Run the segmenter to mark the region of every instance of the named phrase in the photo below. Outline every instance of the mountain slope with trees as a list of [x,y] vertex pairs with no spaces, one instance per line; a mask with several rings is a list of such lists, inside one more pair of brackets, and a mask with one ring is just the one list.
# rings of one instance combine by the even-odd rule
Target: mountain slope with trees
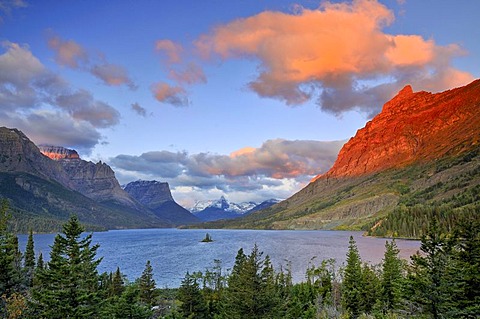
[[[434,214],[441,218],[442,227],[450,227],[458,211],[478,212],[479,200],[477,193],[480,186],[480,79],[466,86],[440,93],[414,92],[408,86],[384,106],[383,111],[358,132],[342,149],[333,167],[324,176],[319,176],[298,193],[278,204],[237,220],[207,224],[208,227],[281,229],[361,229],[370,230],[372,235],[412,237],[419,238],[427,227],[426,216]],[[434,207],[435,213],[429,212]]]

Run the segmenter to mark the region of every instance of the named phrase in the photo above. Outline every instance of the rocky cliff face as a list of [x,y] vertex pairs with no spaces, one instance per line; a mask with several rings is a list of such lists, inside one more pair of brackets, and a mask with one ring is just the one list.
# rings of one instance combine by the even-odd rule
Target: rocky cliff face
[[168,183],[164,182],[164,183],[156,181],[148,181],[138,180],[140,181],[131,182],[126,185],[124,189],[125,191],[142,204],[150,208],[154,208],[163,203],[167,201],[174,201]]
[[480,116],[480,79],[466,86],[435,94],[422,91],[414,93],[411,87],[407,86],[392,99],[383,106],[383,110],[343,146],[334,165],[324,176],[329,177],[347,177],[358,176],[393,168],[403,167],[416,162],[427,162],[449,155],[454,156],[479,145],[480,141]]
[[54,180],[71,189],[72,185],[68,176],[61,165],[52,161],[47,157],[41,154],[36,145],[27,138],[21,131],[4,127],[0,127],[0,172],[23,172],[28,173],[50,180]]
[[[32,142],[20,130],[0,127],[0,198],[7,198],[12,209],[13,219],[13,224],[20,232],[31,228],[37,231],[51,231],[59,228],[62,223],[73,213],[77,214],[82,222],[87,224],[90,229],[140,228],[159,227],[173,227],[172,223],[162,219],[130,197],[120,186],[113,172],[109,166],[101,162],[97,163],[88,162],[80,159],[75,151],[57,147],[51,147],[42,150],[53,159],[42,154],[37,146]],[[51,223],[53,228],[49,227]]]
[[72,149],[68,149],[60,146],[42,145],[39,145],[38,147],[42,154],[54,160],[65,159],[80,159],[79,155],[76,151]]
[[101,162],[95,163],[80,159],[78,153],[74,150],[58,146],[43,146],[38,147],[42,154],[60,164],[68,176],[71,188],[92,199],[101,202],[112,201],[117,202],[132,208],[141,209],[140,205],[123,190],[115,176],[114,171],[106,164]]
[[173,198],[168,184],[156,181],[144,181],[140,180],[138,181],[130,182],[125,186],[124,190],[140,203],[151,210],[158,217],[168,221],[177,226],[191,224],[200,222],[201,221],[187,210],[176,203]]

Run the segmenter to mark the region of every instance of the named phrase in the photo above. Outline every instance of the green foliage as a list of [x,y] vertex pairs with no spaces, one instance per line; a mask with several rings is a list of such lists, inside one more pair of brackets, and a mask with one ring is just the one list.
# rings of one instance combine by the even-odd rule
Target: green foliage
[[385,314],[400,307],[401,299],[401,287],[403,282],[404,264],[399,257],[399,251],[394,240],[390,242],[386,241],[385,246],[385,252],[382,267],[382,272],[380,280],[380,291],[379,304],[376,309],[381,311],[381,313]]
[[47,267],[36,273],[36,284],[32,290],[32,299],[31,304],[38,316],[48,318],[77,318],[94,317],[98,314],[101,303],[97,267],[102,259],[95,260],[98,245],[91,246],[91,234],[80,239],[83,229],[75,215],[63,227],[63,235],[58,234],[55,238],[50,255],[50,260]]
[[180,286],[178,290],[178,298],[181,303],[180,307],[180,311],[184,319],[185,318],[195,318],[202,319],[208,317],[207,304],[203,296],[196,278],[187,272],[187,273]]
[[343,304],[346,310],[350,313],[353,318],[357,318],[362,312],[362,294],[363,290],[362,269],[362,264],[356,243],[353,238],[353,236],[350,236],[349,244],[349,248],[347,253],[346,266],[344,270],[342,289]]
[[140,291],[140,301],[146,305],[151,306],[155,303],[156,293],[155,286],[156,284],[153,278],[153,269],[149,260],[148,260],[146,264],[145,268],[138,282]]
[[228,279],[228,284],[224,294],[224,302],[222,306],[222,314],[224,318],[276,318],[279,308],[280,300],[277,293],[275,278],[275,273],[268,257],[262,258],[263,253],[259,251],[256,244],[248,256],[244,254],[243,249],[240,249],[237,254],[232,272]]

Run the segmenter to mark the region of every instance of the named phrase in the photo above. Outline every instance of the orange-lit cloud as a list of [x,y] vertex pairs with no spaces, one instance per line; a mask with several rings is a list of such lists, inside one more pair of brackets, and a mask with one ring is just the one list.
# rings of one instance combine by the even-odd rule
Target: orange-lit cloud
[[159,52],[161,52],[165,54],[169,63],[177,63],[181,62],[181,54],[183,50],[182,46],[181,45],[170,40],[157,40],[155,44],[155,49]]
[[121,66],[108,63],[104,63],[99,65],[94,65],[91,69],[91,73],[95,76],[103,81],[106,85],[113,86],[127,85],[131,89],[136,89],[137,87],[133,82],[128,75],[127,71]]
[[184,70],[179,71],[172,69],[170,70],[169,75],[175,81],[180,84],[187,84],[189,85],[199,83],[205,83],[207,80],[205,75],[201,67],[194,63],[190,63],[186,65]]
[[160,53],[165,55],[166,58],[162,62],[163,67],[167,70],[169,78],[174,81],[176,85],[172,86],[166,83],[156,84],[153,85],[154,89],[152,89],[157,100],[163,103],[167,103],[176,106],[186,106],[189,104],[185,86],[201,83],[206,83],[207,80],[202,68],[198,64],[191,61],[184,61],[182,58],[183,46],[170,40],[158,40],[155,44],[155,50]]
[[48,45],[55,53],[55,60],[58,64],[66,66],[73,68],[79,68],[82,63],[86,63],[88,60],[88,55],[86,51],[77,43],[72,40],[64,40],[56,36],[52,36],[48,41]]
[[154,96],[159,102],[171,104],[177,107],[189,106],[189,102],[187,97],[186,92],[182,87],[176,86],[172,86],[164,82],[160,82],[152,85],[151,90]]
[[[344,111],[357,107],[367,112],[378,111],[383,103],[405,84],[410,83],[419,90],[431,88],[434,92],[465,84],[474,78],[467,73],[456,70],[451,66],[451,59],[463,53],[457,46],[438,46],[433,39],[425,39],[417,35],[393,35],[385,33],[384,28],[394,22],[394,13],[384,5],[375,0],[355,0],[351,2],[339,3],[323,2],[318,10],[311,10],[298,7],[293,14],[268,11],[247,18],[239,19],[217,27],[210,33],[201,36],[195,43],[198,50],[203,57],[219,56],[224,59],[251,57],[258,59],[260,72],[255,80],[249,83],[249,87],[260,96],[278,98],[291,105],[300,104],[312,99],[317,99],[321,109],[338,114]],[[449,81],[445,74],[453,75]]]
[[72,40],[65,40],[53,34],[48,40],[48,44],[55,54],[55,60],[58,64],[75,69],[80,69],[88,72],[100,80],[105,84],[109,86],[127,85],[130,89],[134,90],[138,87],[129,76],[125,68],[119,65],[113,64],[106,61],[103,55],[93,58],[91,56],[81,45]]

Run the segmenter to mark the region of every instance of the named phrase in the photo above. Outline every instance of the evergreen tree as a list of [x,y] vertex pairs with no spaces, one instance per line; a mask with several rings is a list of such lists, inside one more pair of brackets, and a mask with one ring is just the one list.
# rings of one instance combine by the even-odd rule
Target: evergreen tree
[[35,267],[35,260],[34,245],[33,234],[32,230],[30,230],[26,247],[25,254],[24,266],[26,273],[28,284],[30,286],[32,286],[33,282],[33,275]]
[[112,296],[121,296],[121,295],[125,288],[124,285],[124,281],[123,276],[120,271],[119,267],[117,267],[116,272],[113,274],[110,288],[110,292],[109,295]]
[[360,306],[361,312],[367,313],[367,314],[371,313],[374,307],[377,302],[379,296],[380,286],[380,281],[374,268],[368,264],[364,263],[362,270],[360,281]]
[[180,286],[178,292],[178,299],[181,303],[180,307],[180,311],[184,318],[192,318],[199,319],[208,318],[207,304],[202,294],[196,278],[192,275],[187,272],[187,273]]
[[385,246],[385,251],[382,268],[381,284],[380,309],[384,314],[399,307],[401,299],[401,288],[403,277],[403,263],[398,256],[399,255],[399,251],[394,240],[390,242],[386,241]]
[[156,292],[155,287],[156,284],[153,278],[153,270],[149,259],[146,264],[145,268],[139,280],[140,300],[147,305],[150,306],[154,305],[156,296]]
[[99,276],[96,269],[102,259],[95,260],[98,245],[91,246],[92,233],[80,239],[83,229],[76,216],[72,216],[68,222],[63,227],[63,234],[58,234],[55,238],[50,255],[50,260],[47,267],[37,272],[37,279],[32,291],[32,300],[31,304],[40,318],[92,318],[97,316],[101,302],[99,286]]
[[[140,291],[138,283],[135,283],[126,285],[124,290],[120,296],[114,296],[108,299],[108,300],[104,305],[100,318],[111,319],[147,319],[152,318],[152,312],[149,307],[141,302],[139,298],[140,294]],[[89,316],[84,318],[90,318]]]
[[223,309],[222,314],[224,318],[276,318],[279,307],[279,300],[277,292],[274,288],[274,282],[273,269],[268,258],[262,259],[262,254],[255,245],[250,255],[245,256],[242,248],[238,251],[232,273],[228,279],[228,286],[225,290]]
[[352,236],[350,236],[349,247],[347,254],[347,264],[344,270],[344,273],[342,287],[342,299],[344,307],[351,315],[353,318],[357,318],[362,312],[362,268],[360,256],[356,244]]
[[7,230],[7,223],[10,215],[9,214],[8,201],[3,198],[0,208],[0,297],[9,298],[14,292],[22,292],[25,288],[25,279],[22,266],[22,255],[18,246],[18,237]]
[[453,268],[453,275],[455,279],[454,291],[452,299],[453,302],[452,309],[448,314],[453,318],[476,318],[480,313],[480,219],[477,212],[477,218],[468,217],[461,221],[456,229],[456,236],[457,240]]
[[410,274],[410,284],[413,285],[413,301],[424,307],[424,312],[428,313],[435,319],[443,318],[448,310],[450,303],[452,280],[448,277],[449,272],[447,268],[451,266],[451,260],[452,248],[446,235],[439,231],[437,222],[434,218],[430,223],[425,236],[422,236],[420,249],[423,253],[412,256],[412,265],[413,273]]

